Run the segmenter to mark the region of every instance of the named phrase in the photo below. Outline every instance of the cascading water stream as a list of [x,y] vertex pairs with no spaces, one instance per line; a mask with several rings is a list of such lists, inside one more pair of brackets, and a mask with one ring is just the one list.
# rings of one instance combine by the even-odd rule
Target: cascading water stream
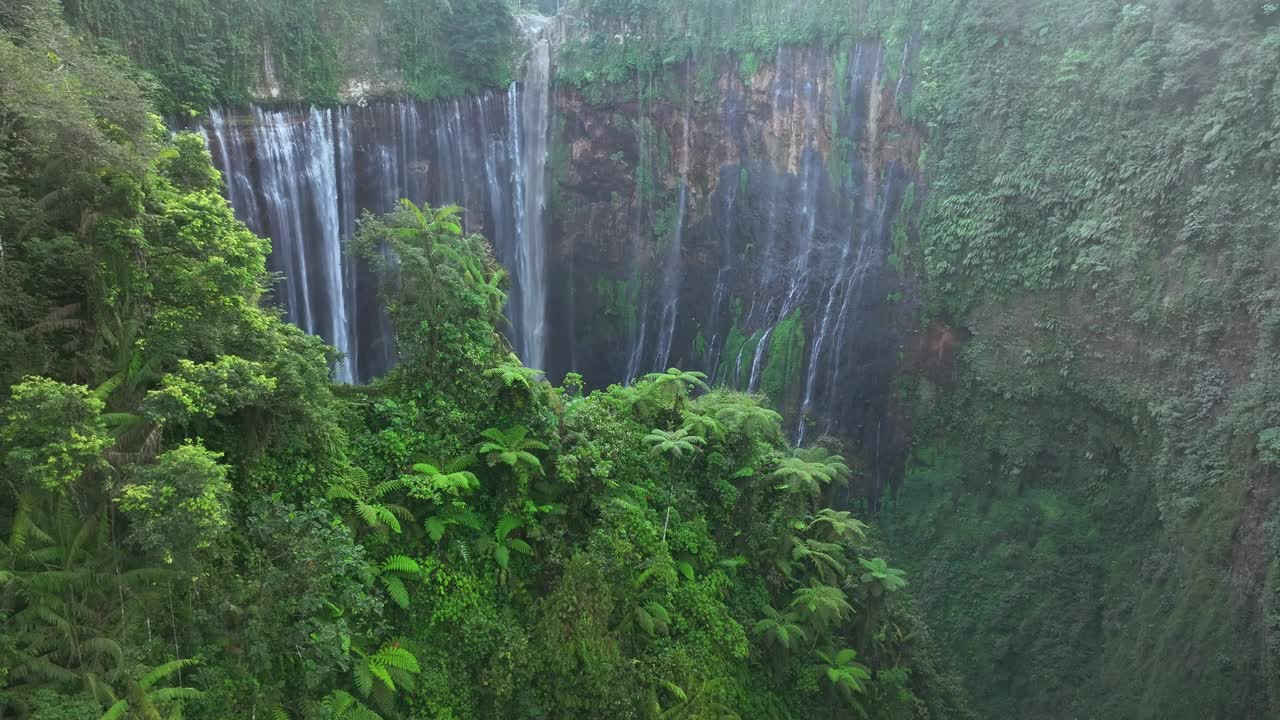
[[[738,85],[734,75],[720,81],[723,94],[695,92],[696,58],[683,62],[684,103],[679,109],[657,100],[656,78],[637,78],[633,133],[602,133],[607,124],[565,124],[565,141],[577,143],[559,187],[583,212],[566,203],[555,227],[573,233],[559,222],[616,222],[617,243],[598,242],[601,256],[580,254],[574,245],[554,246],[569,259],[553,287],[547,277],[552,244],[567,239],[549,237],[552,82],[550,45],[535,28],[521,81],[506,89],[437,102],[386,102],[365,107],[261,109],[237,113],[211,112],[203,129],[239,218],[273,241],[272,269],[284,277],[274,294],[294,323],[334,344],[344,355],[333,369],[335,379],[360,381],[384,372],[395,360],[389,317],[377,298],[379,278],[341,251],[361,211],[388,212],[402,197],[416,203],[464,204],[463,229],[484,234],[511,275],[508,310],[511,343],[526,364],[547,371],[585,370],[592,384],[625,381],[672,364],[693,365],[738,388],[769,392],[775,405],[801,419],[793,439],[804,440],[805,427],[866,434],[875,430],[860,418],[870,411],[861,388],[890,360],[878,348],[896,281],[886,269],[890,232],[911,177],[898,160],[907,144],[888,130],[898,93],[909,90],[907,78],[885,79],[884,48],[876,43],[857,44],[842,61],[816,49],[780,48],[773,67]],[[576,311],[575,297],[600,300],[609,292],[607,320]],[[718,128],[706,102],[724,103]],[[667,218],[666,237],[655,238],[654,225]]]
[[377,298],[378,281],[362,263],[344,253],[343,244],[354,232],[360,211],[391,212],[402,198],[417,203],[464,205],[464,229],[485,234],[512,275],[511,303],[512,341],[526,363],[536,368],[546,362],[546,224],[551,101],[550,45],[546,38],[534,40],[523,80],[506,91],[432,103],[390,102],[365,107],[269,109],[258,107],[236,114],[214,109],[200,128],[226,181],[226,194],[239,218],[257,233],[273,240],[271,267],[283,277],[274,294],[290,321],[334,346],[342,354],[332,369],[335,380],[354,383],[383,373],[395,362],[389,317]]
[[680,290],[682,271],[681,262],[687,209],[690,160],[690,127],[693,119],[691,106],[693,90],[690,75],[693,59],[689,58],[685,63],[685,99],[682,123],[682,137],[679,186],[676,210],[676,217],[664,268],[664,298],[659,330],[658,349],[655,359],[655,370],[662,371],[669,362],[679,312]]
[[523,206],[520,217],[520,241],[517,246],[516,276],[520,284],[520,321],[518,328],[525,365],[541,369],[545,360],[546,326],[546,219],[548,146],[550,138],[550,49],[548,40],[542,38],[535,41],[527,63],[521,105],[522,115],[523,153],[518,157],[522,166]]

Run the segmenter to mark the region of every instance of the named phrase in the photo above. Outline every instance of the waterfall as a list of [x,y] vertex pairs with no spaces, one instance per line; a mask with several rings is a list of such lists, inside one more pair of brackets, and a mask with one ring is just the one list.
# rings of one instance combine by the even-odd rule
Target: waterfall
[[690,73],[693,62],[692,58],[685,61],[685,78],[684,83],[685,99],[682,126],[682,149],[680,161],[680,173],[675,220],[665,261],[663,303],[655,365],[655,370],[660,371],[665,369],[669,361],[679,313],[680,287],[683,271],[681,260],[687,208],[690,159],[690,126],[692,122],[691,104],[693,91]]
[[532,368],[546,362],[546,216],[550,130],[550,53],[546,40],[535,43],[524,80],[504,91],[433,103],[406,101],[379,103],[364,107],[267,109],[258,106],[239,113],[212,109],[200,129],[225,180],[226,195],[238,217],[255,232],[272,240],[271,269],[283,278],[273,293],[289,321],[332,344],[341,354],[331,371],[338,382],[359,382],[385,372],[394,362],[394,343],[389,318],[378,298],[378,281],[363,261],[345,255],[344,245],[354,232],[361,211],[391,212],[401,200],[464,205],[464,229],[485,234],[513,278],[510,311],[513,344]]
[[[290,321],[333,344],[342,353],[332,372],[337,381],[362,381],[386,371],[396,359],[388,315],[378,298],[379,281],[365,264],[342,253],[361,213],[391,211],[400,200],[462,205],[464,231],[484,234],[512,278],[508,296],[509,341],[528,366],[550,371],[580,370],[596,385],[629,380],[672,364],[691,364],[738,388],[759,391],[767,374],[774,403],[798,420],[793,439],[803,440],[805,426],[872,439],[876,423],[863,420],[886,400],[878,394],[893,361],[886,352],[902,283],[888,265],[893,227],[913,178],[902,162],[913,152],[894,125],[894,109],[912,87],[904,73],[890,80],[882,44],[858,43],[841,59],[820,48],[779,47],[772,70],[740,83],[734,74],[719,80],[723,93],[699,93],[702,67],[690,56],[672,74],[684,80],[683,108],[656,101],[658,79],[635,77],[635,103],[605,111],[582,105],[563,131],[575,149],[560,190],[568,195],[561,220],[600,225],[619,237],[600,240],[598,258],[550,237],[553,82],[550,32],[530,23],[528,56],[519,81],[502,89],[434,102],[392,101],[331,109],[306,107],[212,111],[201,127],[238,218],[274,243],[270,269],[283,278],[272,293]],[[620,308],[605,322],[573,309],[574,297],[588,302],[607,290]],[[635,132],[601,132],[623,107]],[[571,259],[550,287],[552,246]],[[787,319],[786,352],[771,353],[769,346]],[[549,348],[551,336],[576,340],[568,349]],[[565,367],[574,357],[587,367]]]
[[544,38],[534,42],[526,68],[522,100],[520,106],[522,121],[519,131],[523,136],[522,152],[517,156],[523,188],[523,207],[519,208],[520,239],[517,247],[515,271],[520,291],[520,322],[517,327],[524,362],[527,366],[542,369],[545,357],[546,327],[546,239],[547,163],[550,134],[550,43]]
[[312,108],[306,114],[256,108],[246,129],[242,120],[232,125],[223,111],[212,111],[203,132],[216,149],[215,157],[224,173],[228,198],[240,219],[258,232],[274,239],[273,266],[285,276],[278,292],[290,320],[308,332],[321,335],[342,354],[332,371],[337,381],[350,382],[356,379],[356,351],[352,342],[351,299],[347,293],[356,283],[350,264],[344,261],[342,250],[344,226],[339,206],[351,192],[340,192],[340,184],[347,181],[339,164],[347,156],[338,149],[348,131],[344,113]]

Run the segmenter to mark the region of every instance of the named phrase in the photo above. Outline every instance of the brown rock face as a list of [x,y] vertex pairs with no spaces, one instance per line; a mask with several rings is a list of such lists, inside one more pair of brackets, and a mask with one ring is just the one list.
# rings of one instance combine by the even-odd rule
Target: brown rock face
[[897,362],[913,299],[901,269],[917,202],[919,133],[896,114],[911,80],[891,75],[879,44],[868,43],[837,51],[787,47],[749,76],[730,58],[699,59],[591,104],[573,88],[560,87],[555,96],[557,118],[549,253],[555,277],[549,291],[554,337],[548,344],[551,371],[581,371],[592,385],[604,385],[670,366],[702,370],[719,382],[747,390],[767,392],[788,417],[797,439],[813,440],[825,433],[881,448],[881,458],[895,454],[887,423],[889,378]]

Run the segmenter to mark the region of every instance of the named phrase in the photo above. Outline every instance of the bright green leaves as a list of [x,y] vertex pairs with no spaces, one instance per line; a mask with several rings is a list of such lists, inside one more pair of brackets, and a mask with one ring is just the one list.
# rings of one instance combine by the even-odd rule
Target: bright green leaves
[[455,461],[446,465],[447,472],[430,463],[415,463],[412,467],[413,474],[401,477],[410,497],[436,503],[455,502],[479,489],[481,484],[475,474],[461,468],[465,466],[467,459]]
[[765,616],[753,625],[753,632],[762,639],[765,644],[787,652],[794,651],[809,640],[808,635],[798,621],[799,617],[795,610],[779,611],[770,606],[765,606],[762,610]]
[[903,570],[889,567],[884,559],[878,557],[870,560],[859,559],[860,564],[864,571],[860,577],[862,583],[870,587],[872,594],[878,596],[884,593],[891,593],[901,589],[907,585]]
[[832,483],[840,475],[829,465],[822,462],[808,461],[800,457],[793,456],[781,459],[768,477],[779,483],[779,488],[784,488],[789,492],[809,497],[816,502],[826,486]]
[[841,588],[814,580],[808,586],[797,588],[793,594],[789,609],[797,613],[799,617],[816,629],[825,629],[843,621],[853,614],[854,609]]
[[400,519],[412,520],[414,516],[408,509],[398,504],[377,502],[390,493],[403,487],[405,482],[401,480],[393,480],[379,484],[367,495],[340,485],[331,487],[326,495],[330,499],[351,501],[354,505],[355,513],[367,527],[378,532],[385,532],[389,530],[395,533],[402,532]]
[[533,555],[532,547],[524,540],[511,534],[523,527],[524,521],[515,515],[505,514],[500,518],[495,527],[491,546],[494,559],[498,566],[500,581],[505,582],[512,552],[527,556]]
[[87,473],[107,468],[102,453],[114,443],[101,416],[104,405],[83,386],[65,384],[46,378],[29,377],[14,388],[5,413],[6,424],[0,428],[0,441],[5,451],[4,461],[8,474],[22,485],[55,493],[63,493]]
[[666,372],[649,374],[644,377],[644,381],[650,384],[654,391],[668,402],[678,405],[689,396],[691,390],[699,388],[705,391],[710,389],[705,381],[707,376],[703,373],[694,371],[682,371],[676,368],[670,368]]
[[227,475],[227,467],[218,462],[222,454],[209,451],[200,443],[188,443],[162,453],[152,464],[141,467],[124,487],[119,500],[120,507],[132,521],[134,538],[145,550],[160,552],[166,563],[173,563],[176,557],[192,564],[191,550],[204,550],[214,545],[230,526],[230,503],[232,491]]
[[484,458],[490,467],[505,466],[513,472],[523,485],[531,475],[543,475],[542,461],[532,452],[537,451],[545,451],[550,448],[543,442],[528,438],[529,429],[521,424],[506,429],[490,428],[485,430],[480,434],[486,439],[476,448],[476,453]]
[[403,581],[408,578],[416,578],[421,576],[422,570],[417,561],[405,555],[393,555],[385,560],[379,568],[379,578],[394,603],[403,609],[408,609],[410,604],[410,595]]
[[159,388],[149,392],[144,403],[144,408],[148,416],[168,424],[182,425],[199,418],[208,419],[220,414],[228,414],[248,406],[263,402],[277,388],[277,380],[268,374],[263,364],[235,356],[224,355],[209,363],[196,363],[186,359],[179,361],[178,370],[163,377]]
[[541,378],[542,372],[538,370],[525,367],[514,353],[513,353],[508,355],[505,361],[501,364],[484,372],[484,376],[493,380],[497,387],[523,391],[526,395],[531,393]]
[[651,454],[667,458],[673,461],[698,452],[700,447],[705,444],[704,438],[690,433],[686,428],[670,431],[656,429],[644,437],[644,442],[649,448]]
[[871,678],[869,669],[856,661],[858,654],[856,650],[849,648],[844,648],[837,651],[819,650],[815,652],[819,662],[814,666],[814,670],[828,687],[860,710],[860,708],[853,695],[866,693],[866,684]]

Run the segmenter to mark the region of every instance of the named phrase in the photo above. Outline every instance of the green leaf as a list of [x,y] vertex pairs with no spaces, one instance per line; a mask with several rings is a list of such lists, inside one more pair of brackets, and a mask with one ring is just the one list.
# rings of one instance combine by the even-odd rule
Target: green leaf
[[408,609],[410,602],[410,597],[406,587],[399,577],[389,574],[385,574],[379,577],[385,586],[391,599],[402,609]]

